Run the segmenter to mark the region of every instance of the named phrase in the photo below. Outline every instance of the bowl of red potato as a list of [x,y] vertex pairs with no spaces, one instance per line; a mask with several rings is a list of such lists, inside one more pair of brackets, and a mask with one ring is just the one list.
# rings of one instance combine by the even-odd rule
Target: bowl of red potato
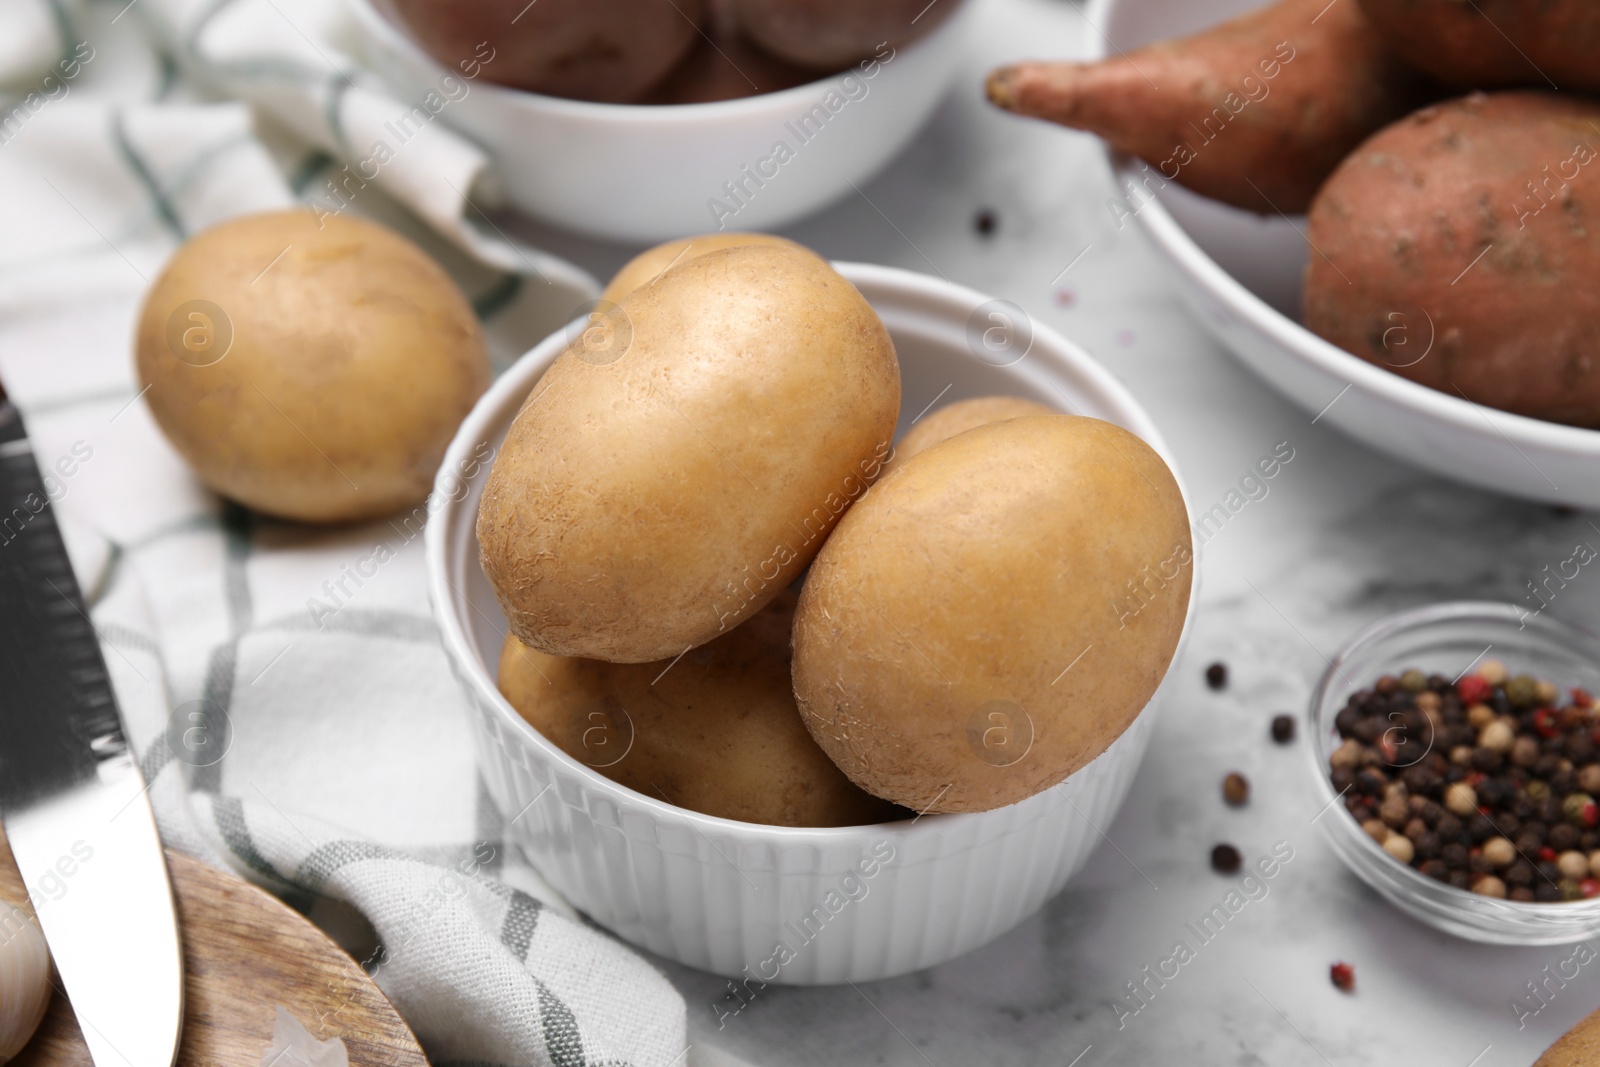
[[1093,0],[1089,13],[1103,57],[1089,62],[1025,61],[990,74],[989,98],[1007,110],[1098,134],[1106,141],[1118,189],[1107,206],[1119,228],[1140,224],[1173,265],[1182,295],[1204,325],[1252,370],[1318,420],[1417,466],[1478,486],[1555,504],[1600,507],[1600,65],[1600,6],[1584,0],[1276,0]]

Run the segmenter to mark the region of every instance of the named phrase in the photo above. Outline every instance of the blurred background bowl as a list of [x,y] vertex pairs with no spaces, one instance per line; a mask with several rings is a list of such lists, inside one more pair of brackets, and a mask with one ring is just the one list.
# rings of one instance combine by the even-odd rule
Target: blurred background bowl
[[[1173,267],[1179,293],[1202,324],[1256,374],[1315,418],[1378,450],[1449,478],[1512,495],[1558,504],[1600,508],[1600,432],[1542,421],[1489,408],[1419,385],[1334,346],[1300,325],[1302,276],[1307,254],[1303,218],[1265,217],[1204,198],[1170,183],[1153,197],[1132,200],[1136,219]],[[1087,16],[1101,32],[1090,39],[1104,55],[1202,29],[1264,5],[1255,0],[1091,0]],[[1147,182],[1149,168],[1136,158],[1110,152],[1112,170],[1120,188]],[[1425,337],[1426,322],[1406,324]]]
[[[474,520],[490,466],[472,460],[485,445],[496,449],[533,384],[587,320],[579,320],[538,345],[499,379],[464,422],[444,459],[433,499],[442,502],[425,532],[430,596],[448,657],[469,698],[481,765],[493,799],[511,821],[507,834],[575,906],[629,942],[685,964],[733,977],[768,960],[781,940],[797,951],[772,982],[808,984],[876,980],[932,966],[965,953],[1005,933],[1039,908],[1081,868],[1116,815],[1145,752],[1170,675],[1131,725],[1104,753],[1056,787],[1011,806],[976,814],[934,815],[874,826],[804,829],[742,823],[688,811],[619,785],[562,751],[527,724],[498,691],[494,677],[506,626],[502,610],[480,567]],[[1012,305],[919,273],[871,265],[835,264],[876,309],[894,339],[901,366],[904,399],[899,433],[932,404],[989,394],[1021,395],[1066,412],[1105,418],[1142,437],[1178,470],[1155,426],[1127,390],[1083,351]],[[859,862],[889,854],[857,900],[816,922],[824,898]],[[1176,663],[1192,626],[1199,591],[1193,588]],[[802,942],[799,928],[806,918],[822,932]]]
[[[962,41],[983,0],[961,0],[959,8],[926,36],[898,49],[867,78],[858,65],[794,88],[732,100],[682,105],[608,104],[540,95],[479,80],[442,114],[442,120],[469,136],[494,158],[502,193],[509,204],[548,224],[611,240],[649,243],[717,229],[762,230],[775,228],[815,212],[869,180],[901,151],[930,116],[958,70]],[[409,39],[386,0],[351,0],[364,36],[365,60],[406,100],[420,100],[451,74]],[[781,140],[791,147],[792,159],[766,168],[772,176],[748,178]],[[846,103],[802,122],[833,91]],[[733,214],[714,213],[711,201],[721,201]],[[725,186],[744,184],[736,199]]]

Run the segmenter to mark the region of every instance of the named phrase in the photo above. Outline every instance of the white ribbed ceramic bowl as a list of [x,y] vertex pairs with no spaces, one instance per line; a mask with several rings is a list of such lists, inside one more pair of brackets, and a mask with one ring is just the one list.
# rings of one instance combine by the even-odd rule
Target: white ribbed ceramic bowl
[[[869,827],[802,829],[749,824],[693,813],[618,785],[558,749],[528,725],[498,693],[494,676],[506,622],[479,564],[474,522],[491,454],[537,378],[569,342],[561,330],[532,350],[500,378],[464,421],[443,462],[425,539],[430,593],[446,651],[469,697],[488,789],[511,823],[508,832],[574,905],[630,942],[689,965],[735,977],[744,969],[768,981],[809,984],[875,980],[935,965],[984,944],[1032,914],[1082,866],[1115,816],[1146,749],[1165,682],[1127,731],[1098,758],[1052,790],[1005,808],[978,814],[936,815]],[[1014,308],[950,283],[890,267],[836,264],[879,313],[897,345],[903,380],[902,432],[927,404],[993,393],[1023,395],[1065,411],[1108,419],[1141,436],[1176,467],[1153,423],[1120,383],[1077,347]],[[774,947],[786,943],[795,956],[771,975]],[[876,871],[840,887],[847,873],[876,858]]]
[[[1372,447],[1420,467],[1466,483],[1550,503],[1600,508],[1600,431],[1552,423],[1493,409],[1426,387],[1344,351],[1300,325],[1301,283],[1306,256],[1303,220],[1262,216],[1215,202],[1171,183],[1154,196],[1128,194],[1128,207],[1173,267],[1178,291],[1198,320],[1256,374],[1315,418]],[[1101,32],[1090,36],[1089,48],[1104,53],[1125,51],[1159,39],[1191,33],[1262,5],[1262,0],[1091,0],[1087,17]],[[1143,186],[1154,172],[1139,160],[1113,153],[1110,159],[1119,187]],[[1433,346],[1431,323],[1399,313],[1397,324],[1408,324],[1419,350]]]
[[[959,6],[939,27],[866,69],[854,67],[790,89],[731,100],[687,105],[608,104],[552,97],[475,80],[467,94],[441,110],[441,120],[469,136],[495,158],[499,188],[512,205],[546,223],[614,240],[649,243],[717,229],[769,230],[801,218],[852,192],[893,159],[920,129],[950,86],[981,0],[941,0]],[[361,30],[364,58],[404,101],[421,101],[452,75],[412,42],[389,14],[387,0],[350,0]],[[792,159],[765,165],[780,141],[790,146]],[[743,183],[743,193],[727,191],[728,182]]]

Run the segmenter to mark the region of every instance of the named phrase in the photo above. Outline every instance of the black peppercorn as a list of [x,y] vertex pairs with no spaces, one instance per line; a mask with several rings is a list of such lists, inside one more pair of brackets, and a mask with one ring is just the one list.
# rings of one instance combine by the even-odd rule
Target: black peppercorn
[[1581,835],[1578,829],[1569,823],[1564,822],[1551,827],[1547,835],[1547,844],[1558,852],[1566,851],[1577,847]]
[[1448,884],[1460,889],[1468,889],[1470,886],[1470,877],[1467,871],[1463,869],[1456,869],[1449,872],[1447,879]]
[[1216,845],[1211,852],[1211,865],[1215,871],[1225,874],[1232,874],[1237,872],[1240,868],[1242,860],[1238,849],[1231,845],[1225,843]]
[[1426,831],[1414,838],[1414,854],[1421,859],[1430,859],[1440,855],[1442,844],[1439,833],[1431,831]]
[[1356,723],[1352,730],[1352,734],[1365,745],[1374,745],[1381,739],[1390,727],[1383,719],[1373,717],[1363,719]]
[[1520,859],[1509,868],[1504,876],[1504,880],[1510,885],[1517,886],[1531,886],[1535,879],[1535,871],[1531,864],[1524,859]]
[[1438,819],[1435,829],[1441,841],[1447,844],[1460,842],[1465,840],[1467,836],[1461,819],[1451,813],[1445,812]]
[[985,237],[991,236],[995,232],[997,225],[997,219],[995,213],[988,209],[982,209],[975,215],[974,226],[978,234]]
[[1440,857],[1451,869],[1464,869],[1467,863],[1468,851],[1464,845],[1457,843],[1453,843],[1444,846],[1441,850]]
[[1474,769],[1487,774],[1497,774],[1501,769],[1505,760],[1501,753],[1492,749],[1479,747],[1472,751],[1471,764]]
[[1419,865],[1418,869],[1422,874],[1440,881],[1447,879],[1449,872],[1449,867],[1441,860],[1436,858],[1424,861]]
[[[1279,714],[1271,720],[1271,736],[1276,743],[1285,744],[1293,740],[1295,733],[1295,720],[1290,714]],[[1341,733],[1345,732],[1341,728]]]
[[1226,686],[1228,679],[1228,668],[1222,662],[1214,662],[1206,668],[1205,677],[1207,684],[1212,690],[1221,690]]
[[1561,893],[1557,886],[1549,882],[1540,882],[1534,886],[1535,901],[1545,903],[1553,903],[1561,900]]
[[1385,777],[1380,773],[1370,768],[1357,773],[1355,785],[1357,790],[1367,795],[1378,796],[1382,795],[1387,784]]

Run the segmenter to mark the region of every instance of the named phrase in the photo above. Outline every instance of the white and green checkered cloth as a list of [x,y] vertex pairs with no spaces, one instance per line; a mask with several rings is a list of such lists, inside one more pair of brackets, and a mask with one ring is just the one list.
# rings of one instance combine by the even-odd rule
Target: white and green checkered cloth
[[[0,377],[27,420],[42,467],[65,457],[57,505],[167,844],[255,878],[316,919],[361,955],[437,1064],[666,1066],[686,1060],[685,1004],[658,970],[568,909],[504,840],[504,821],[478,781],[464,709],[427,608],[420,536],[397,521],[328,530],[253,515],[204,491],[160,435],[136,389],[129,342],[144,289],[180,241],[218,219],[319,197],[369,129],[407,110],[353,60],[342,4],[317,0],[4,0],[0,23]],[[564,262],[510,242],[479,209],[493,179],[481,151],[435,122],[401,151],[348,207],[401,228],[439,257],[477,305],[499,369],[593,295],[593,281]],[[338,1034],[337,1016],[307,1024],[321,1038]]]

